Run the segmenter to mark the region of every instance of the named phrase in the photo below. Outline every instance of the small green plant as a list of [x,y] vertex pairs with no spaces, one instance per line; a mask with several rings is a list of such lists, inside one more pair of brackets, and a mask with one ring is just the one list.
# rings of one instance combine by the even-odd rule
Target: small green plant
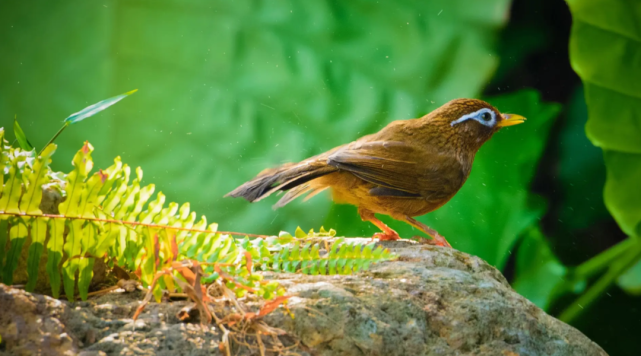
[[[61,285],[68,299],[73,301],[76,285],[82,300],[87,298],[95,261],[100,259],[135,272],[144,286],[150,286],[158,299],[163,289],[176,290],[177,284],[167,268],[181,261],[195,261],[202,269],[202,284],[220,279],[239,297],[249,292],[269,300],[285,292],[276,282],[264,282],[260,271],[279,271],[312,274],[350,274],[368,268],[370,264],[395,258],[389,251],[373,244],[351,243],[342,238],[334,238],[335,230],[304,233],[299,227],[294,236],[284,232],[277,236],[255,236],[251,239],[243,234],[217,231],[217,224],[208,224],[204,216],[196,221],[196,212],[191,212],[189,204],[166,203],[161,191],[154,196],[155,185],[140,186],[144,173],[138,167],[132,180],[132,170],[117,157],[111,167],[91,174],[93,147],[87,141],[73,158],[74,169],[67,174],[50,170],[50,162],[57,146],[51,142],[37,156],[35,149],[27,150],[10,146],[4,138],[4,129],[0,128],[0,220],[0,276],[5,284],[11,284],[23,249],[27,249],[28,292],[35,287],[42,253],[48,254],[46,269],[53,296],[59,297]],[[49,203],[43,200],[43,189],[46,193],[60,196],[63,200],[56,208],[57,212],[42,212]]]
[[77,286],[81,299],[87,299],[95,262],[99,259],[134,272],[145,286],[151,286],[146,302],[152,293],[159,299],[163,290],[189,289],[193,300],[202,305],[204,298],[195,284],[221,281],[240,298],[249,292],[269,300],[280,294],[267,308],[273,308],[286,299],[277,283],[263,281],[262,275],[253,271],[273,271],[312,274],[350,274],[368,268],[370,264],[395,258],[389,251],[373,244],[349,243],[342,238],[335,239],[335,230],[304,233],[299,227],[294,235],[283,232],[278,236],[263,236],[217,231],[217,223],[208,224],[203,215],[198,222],[188,203],[182,205],[172,202],[165,207],[165,196],[159,191],[152,201],[155,185],[140,186],[144,174],[139,166],[132,181],[132,170],[117,157],[110,168],[93,173],[92,146],[87,141],[72,159],[74,169],[69,173],[53,172],[49,166],[56,147],[53,142],[65,128],[102,111],[136,91],[132,91],[98,102],[66,118],[62,127],[38,154],[15,119],[14,132],[20,147],[12,147],[4,138],[4,129],[0,128],[0,240],[0,280],[11,286],[23,249],[27,248],[27,291],[32,291],[36,285],[42,253],[47,255],[46,271],[53,296],[59,297],[61,285],[68,300],[73,300]]

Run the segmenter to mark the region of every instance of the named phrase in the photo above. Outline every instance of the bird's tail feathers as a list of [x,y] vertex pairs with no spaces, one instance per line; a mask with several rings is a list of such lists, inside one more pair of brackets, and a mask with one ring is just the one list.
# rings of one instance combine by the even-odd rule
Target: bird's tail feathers
[[325,187],[316,187],[308,183],[312,180],[336,171],[335,167],[329,166],[323,161],[316,160],[314,161],[306,161],[296,164],[287,164],[271,169],[264,170],[256,177],[240,186],[225,196],[238,197],[242,197],[251,202],[256,202],[270,195],[276,191],[288,191],[274,206],[274,208],[282,207],[299,196],[311,191],[312,196],[325,189]]
[[330,186],[318,186],[311,184],[308,182],[295,187],[289,190],[273,207],[275,209],[282,207],[286,205],[297,198],[303,195],[307,194],[303,201],[307,201],[314,196],[328,188]]

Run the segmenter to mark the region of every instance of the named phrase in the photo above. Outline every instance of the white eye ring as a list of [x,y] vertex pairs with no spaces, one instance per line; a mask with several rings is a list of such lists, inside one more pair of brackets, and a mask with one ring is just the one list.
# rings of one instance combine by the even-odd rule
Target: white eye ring
[[[484,108],[477,111],[463,116],[458,119],[451,122],[451,127],[462,122],[472,119],[478,122],[483,125],[491,128],[496,125],[496,115],[494,111],[488,108]],[[486,120],[488,114],[490,115],[490,119]]]

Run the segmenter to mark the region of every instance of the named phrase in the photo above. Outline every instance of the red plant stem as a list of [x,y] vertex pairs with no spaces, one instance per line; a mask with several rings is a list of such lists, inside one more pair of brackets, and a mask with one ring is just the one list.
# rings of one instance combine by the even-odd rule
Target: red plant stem
[[241,284],[225,273],[220,269],[220,265],[218,264],[214,264],[214,270],[218,273],[220,277],[232,283],[237,287],[247,290],[247,291],[252,293],[256,293],[256,290]]

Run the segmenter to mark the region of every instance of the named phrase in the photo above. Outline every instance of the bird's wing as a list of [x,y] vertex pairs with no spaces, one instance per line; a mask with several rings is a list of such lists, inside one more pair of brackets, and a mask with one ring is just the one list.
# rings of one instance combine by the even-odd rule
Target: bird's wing
[[371,195],[406,197],[433,196],[434,194],[449,193],[452,178],[456,179],[460,177],[458,162],[453,156],[436,151],[431,151],[425,147],[420,147],[396,141],[375,141],[363,143],[358,142],[345,146],[328,157],[327,164],[343,170],[347,171],[364,180],[379,186],[370,191]]

